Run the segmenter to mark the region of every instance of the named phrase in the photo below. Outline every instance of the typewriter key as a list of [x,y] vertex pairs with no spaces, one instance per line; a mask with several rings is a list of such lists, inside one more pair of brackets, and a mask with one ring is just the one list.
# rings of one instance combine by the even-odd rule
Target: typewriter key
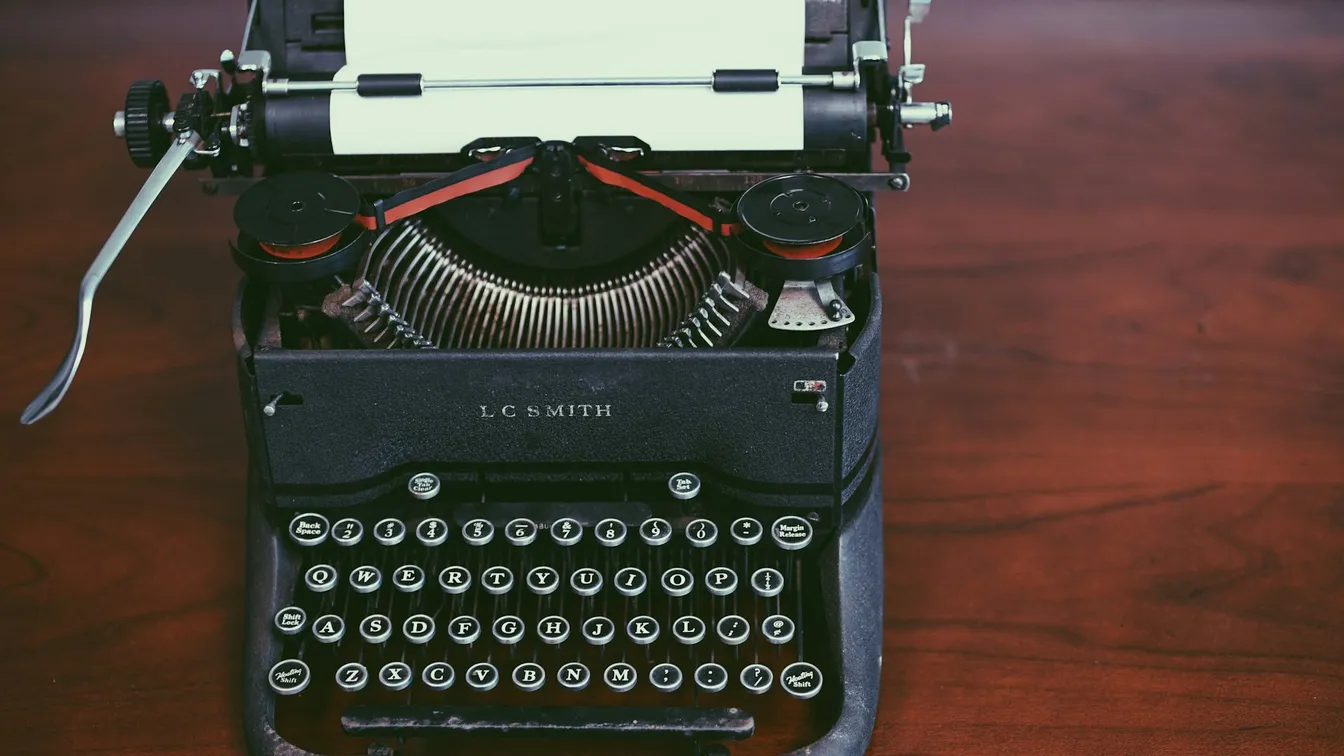
[[692,521],[687,525],[686,536],[691,545],[700,548],[712,546],[717,540],[718,532],[716,524],[706,519],[697,519]]
[[405,565],[396,570],[393,577],[393,583],[397,590],[407,594],[420,590],[425,584],[426,576],[423,569],[415,565]]
[[740,675],[740,683],[750,692],[756,694],[762,694],[768,691],[773,680],[773,673],[769,668],[761,664],[752,664],[744,668]]
[[553,540],[557,545],[567,546],[576,545],[582,538],[582,526],[575,520],[571,518],[562,518],[551,525],[550,532]]
[[308,685],[310,681],[310,669],[302,660],[284,660],[274,665],[269,671],[268,678],[271,688],[279,695],[294,695],[303,691]]
[[649,675],[650,684],[659,691],[668,693],[674,692],[680,688],[683,680],[683,674],[680,668],[670,663],[660,663],[651,669]]
[[416,614],[406,619],[403,624],[403,634],[408,642],[419,645],[427,644],[433,637],[435,633],[435,624],[432,618],[424,614]]
[[411,496],[418,500],[428,500],[437,496],[441,489],[440,479],[432,473],[420,473],[410,478],[408,482],[408,490]]
[[362,539],[364,529],[362,524],[359,520],[352,518],[343,518],[334,525],[332,531],[332,539],[338,545],[347,547],[357,545]]
[[743,517],[734,521],[730,527],[730,534],[734,541],[740,545],[749,546],[759,543],[762,536],[762,526],[758,520],[748,517]]
[[704,691],[712,693],[722,691],[726,686],[728,679],[728,673],[722,665],[712,662],[703,664],[695,670],[694,677],[697,686]]
[[502,595],[511,590],[514,580],[512,572],[506,567],[500,566],[495,566],[485,570],[482,574],[482,586],[486,592],[492,595]]
[[462,535],[465,542],[474,546],[485,546],[494,538],[494,526],[490,521],[483,519],[474,519],[463,525]]
[[416,536],[420,543],[428,547],[440,546],[446,541],[448,533],[448,527],[443,519],[432,517],[421,521],[416,527]]
[[524,638],[524,624],[520,617],[509,615],[504,615],[496,619],[492,625],[492,634],[497,641],[504,645],[515,645]]
[[440,586],[446,593],[455,595],[464,593],[471,585],[471,576],[468,570],[459,566],[451,566],[443,569],[440,573],[438,578]]
[[660,630],[658,622],[651,617],[643,615],[632,618],[627,624],[627,633],[631,641],[639,645],[650,645],[659,637]]
[[376,541],[381,544],[387,546],[397,545],[404,540],[406,533],[406,525],[401,521],[394,518],[387,518],[378,522],[374,528],[374,536]]
[[384,665],[379,672],[379,681],[386,688],[390,690],[402,690],[409,686],[413,678],[412,669],[404,662],[396,661]]
[[756,570],[753,574],[751,580],[752,589],[759,596],[767,598],[779,595],[783,587],[783,576],[777,569],[767,567]]
[[595,529],[595,536],[602,545],[611,547],[618,546],[623,543],[627,535],[627,528],[624,522],[613,518],[608,518],[599,522]]
[[314,592],[321,593],[329,591],[335,587],[337,580],[337,574],[335,569],[328,565],[319,564],[311,566],[305,573],[304,580],[307,587]]
[[684,568],[677,567],[665,571],[661,579],[662,588],[668,595],[676,597],[688,595],[691,591],[693,586],[693,575]]
[[531,569],[527,574],[525,579],[529,590],[538,595],[549,595],[555,591],[559,583],[559,573],[554,569],[547,566],[540,566]]
[[458,616],[449,625],[449,638],[454,642],[461,645],[473,644],[481,635],[481,625],[479,620],[472,616]]
[[773,615],[768,617],[763,621],[761,631],[767,641],[773,644],[780,645],[788,643],[793,638],[795,631],[795,624],[790,618],[780,615]]
[[602,646],[612,641],[614,637],[614,622],[604,617],[592,617],[584,622],[582,628],[585,639],[592,645]]
[[651,518],[644,521],[640,526],[639,531],[641,538],[647,545],[656,546],[665,544],[670,540],[672,528],[669,522],[661,518]]
[[289,606],[278,611],[274,619],[274,625],[281,634],[288,635],[296,635],[302,631],[306,623],[307,618],[304,610],[296,606]]
[[737,615],[729,615],[720,619],[716,625],[716,632],[718,636],[726,645],[739,645],[745,642],[749,636],[750,624],[743,618]]
[[529,692],[536,691],[543,686],[545,679],[544,669],[538,664],[533,662],[526,662],[515,667],[512,676],[513,683],[521,690]]
[[812,525],[804,518],[790,515],[777,519],[771,529],[771,536],[776,545],[785,550],[800,550],[810,544],[813,532]]
[[785,667],[781,672],[780,681],[781,687],[788,693],[796,698],[805,699],[812,698],[820,692],[822,685],[822,674],[816,666],[806,662],[795,662]]
[[672,626],[672,632],[675,639],[685,645],[693,645],[702,641],[706,633],[706,624],[703,619],[695,616],[683,616],[675,621]]
[[359,632],[364,640],[372,644],[380,644],[390,639],[392,631],[391,620],[386,615],[376,614],[365,617],[360,623]]
[[689,500],[694,498],[699,494],[701,486],[700,479],[695,474],[688,472],[683,472],[673,475],[668,482],[669,491],[674,498],[680,500]]
[[587,667],[579,662],[570,662],[560,667],[556,674],[557,682],[563,687],[572,691],[580,691],[586,688],[590,680],[590,673]]
[[616,692],[627,692],[635,686],[637,675],[633,666],[624,662],[617,662],[607,667],[604,673],[604,681],[610,689]]
[[647,577],[641,569],[632,567],[626,567],[617,571],[614,577],[614,585],[619,594],[629,597],[636,597],[643,593],[647,586]]
[[710,570],[706,575],[705,584],[710,593],[717,596],[726,596],[731,594],[736,590],[738,583],[737,575],[731,568],[719,567]]
[[552,645],[557,645],[563,642],[570,636],[570,625],[568,620],[563,617],[552,615],[539,620],[537,627],[537,633],[542,642]]
[[422,671],[421,678],[425,685],[433,690],[445,690],[451,687],[455,680],[455,673],[451,665],[441,661],[429,664]]
[[482,692],[490,691],[497,686],[499,677],[497,669],[491,663],[483,662],[472,665],[466,672],[466,680],[468,685],[475,690]]
[[524,546],[533,543],[537,536],[538,528],[535,522],[522,518],[511,520],[505,527],[506,539],[515,546]]
[[320,642],[329,644],[339,642],[344,635],[345,629],[345,623],[342,617],[332,614],[328,614],[320,617],[314,621],[312,629],[315,639]]
[[603,578],[600,572],[592,568],[581,568],[572,573],[570,581],[571,588],[577,595],[587,597],[595,595],[601,590],[603,583]]
[[368,670],[364,665],[357,662],[349,662],[338,668],[335,675],[336,685],[347,692],[358,692],[366,686],[369,676]]
[[381,573],[376,567],[365,565],[352,570],[349,577],[350,586],[356,593],[367,594],[377,590],[381,585]]
[[294,516],[289,525],[289,535],[296,544],[303,546],[318,546],[326,540],[330,531],[329,520],[324,516],[317,513],[305,513]]

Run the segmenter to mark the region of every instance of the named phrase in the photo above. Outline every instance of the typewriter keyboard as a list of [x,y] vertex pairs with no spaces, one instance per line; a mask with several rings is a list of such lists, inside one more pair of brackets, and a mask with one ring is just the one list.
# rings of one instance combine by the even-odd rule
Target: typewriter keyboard
[[[805,514],[718,516],[677,506],[634,518],[585,513],[580,505],[567,506],[568,517],[497,516],[499,508],[465,511],[448,503],[419,502],[406,508],[296,513],[285,526],[299,576],[289,604],[275,612],[273,626],[281,651],[267,678],[276,696],[277,729],[295,744],[325,753],[364,753],[363,739],[388,734],[387,719],[417,707],[671,707],[683,712],[737,709],[754,716],[757,737],[773,726],[796,734],[771,737],[775,753],[806,744],[822,733],[823,703],[839,693],[828,688],[824,627],[808,557],[818,539],[817,524]],[[518,731],[517,720],[493,723],[486,716],[475,732]],[[447,735],[410,727],[399,736]]]

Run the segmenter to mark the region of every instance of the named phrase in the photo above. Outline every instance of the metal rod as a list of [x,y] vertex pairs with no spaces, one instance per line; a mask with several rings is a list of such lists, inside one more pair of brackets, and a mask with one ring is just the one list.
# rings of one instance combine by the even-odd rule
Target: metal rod
[[[421,83],[422,90],[450,89],[523,88],[621,86],[693,86],[712,87],[714,82],[713,76],[695,76],[691,77],[625,77],[603,78],[536,78],[514,79],[424,79]],[[356,91],[358,81],[294,81],[286,79],[276,79],[263,82],[264,94],[280,96],[297,93],[318,93],[340,91]],[[831,87],[849,89],[857,85],[857,81],[850,82],[851,72],[843,72],[836,74],[810,74],[778,76],[780,86]]]

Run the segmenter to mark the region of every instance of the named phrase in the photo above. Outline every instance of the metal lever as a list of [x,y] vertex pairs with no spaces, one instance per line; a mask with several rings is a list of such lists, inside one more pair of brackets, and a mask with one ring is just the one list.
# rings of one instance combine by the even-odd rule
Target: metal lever
[[169,181],[200,141],[200,134],[192,133],[175,141],[155,168],[83,277],[79,289],[77,320],[73,341],[68,353],[50,382],[27,407],[20,417],[20,422],[26,425],[35,423],[56,408],[70,387],[86,346],[93,301],[97,288],[132,234]]

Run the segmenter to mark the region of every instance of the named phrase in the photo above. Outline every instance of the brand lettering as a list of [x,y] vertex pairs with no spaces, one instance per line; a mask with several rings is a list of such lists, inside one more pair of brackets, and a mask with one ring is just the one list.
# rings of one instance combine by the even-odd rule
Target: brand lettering
[[508,404],[502,405],[478,405],[480,419],[514,419],[525,418],[529,419],[550,418],[609,418],[613,416],[612,404],[561,404],[521,405]]

